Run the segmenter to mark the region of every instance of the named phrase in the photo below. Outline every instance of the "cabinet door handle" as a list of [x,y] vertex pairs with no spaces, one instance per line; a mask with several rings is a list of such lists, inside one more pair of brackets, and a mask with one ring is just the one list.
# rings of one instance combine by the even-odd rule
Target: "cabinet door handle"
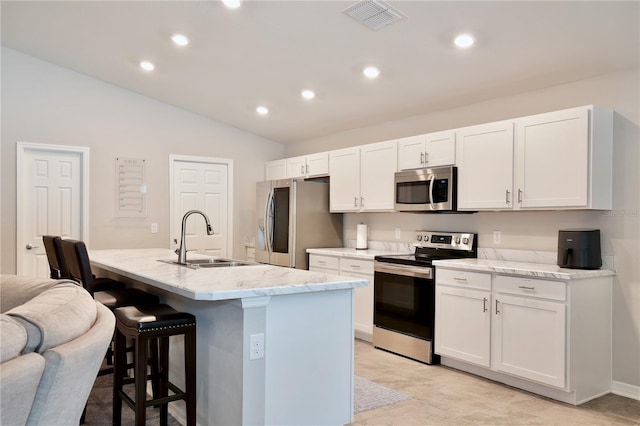
[[364,207],[364,197],[360,197],[360,201],[361,199],[360,203],[361,207]]
[[523,191],[520,189],[518,189],[518,203],[522,203],[522,197]]
[[308,174],[309,172],[309,166],[307,165],[305,165],[305,173]]
[[318,260],[317,263],[320,264],[326,264],[326,261]]
[[358,198],[356,197],[354,197],[354,207],[358,207]]
[[487,304],[488,300],[487,298],[483,298],[483,312],[487,312]]
[[360,265],[355,265],[351,264],[350,267],[355,269],[359,269],[360,267]]
[[301,165],[301,174],[304,174],[304,165]]
[[420,161],[421,165],[424,165],[425,163],[424,153],[421,152],[420,155]]
[[429,153],[427,152],[423,153],[425,154],[425,165],[428,165],[429,161]]
[[496,298],[495,307],[495,311],[496,315],[500,313],[499,308],[499,302]]
[[518,288],[526,290],[535,290],[535,287],[533,286],[518,286]]
[[467,278],[456,277],[452,278],[456,281],[460,281],[465,282],[467,281]]
[[510,192],[511,191],[507,190],[504,192],[506,193],[505,196],[506,197],[505,200],[506,204],[509,204],[510,202]]

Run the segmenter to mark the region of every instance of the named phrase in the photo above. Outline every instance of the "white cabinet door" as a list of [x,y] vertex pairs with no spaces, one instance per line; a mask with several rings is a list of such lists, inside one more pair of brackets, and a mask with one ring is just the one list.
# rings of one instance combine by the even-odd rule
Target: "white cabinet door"
[[265,165],[265,180],[270,180],[287,179],[287,168],[286,159],[278,160],[267,162]]
[[306,156],[307,172],[307,177],[328,176],[329,174],[329,156],[327,151],[322,153],[315,154]]
[[331,179],[330,192],[330,212],[360,211],[360,149],[356,147],[333,151],[329,153],[329,166]]
[[527,117],[516,120],[516,201],[521,208],[553,208],[584,207],[588,206],[589,170],[589,112],[587,108],[576,108]]
[[329,176],[329,171],[328,152],[327,152],[304,156],[292,157],[286,159],[287,171],[287,178],[302,178],[324,176]]
[[425,135],[418,135],[416,136],[408,137],[397,140],[398,148],[398,170],[403,170],[418,169],[426,167],[425,158]]
[[490,319],[491,292],[436,285],[435,340],[435,352],[440,355],[447,356],[485,367],[490,367]]
[[398,170],[406,170],[449,165],[454,165],[456,161],[456,135],[455,131],[442,131],[423,135],[419,135],[400,139],[397,140],[398,148]]
[[435,167],[456,164],[456,135],[455,131],[445,131],[441,132],[431,133],[426,135],[426,147],[425,162],[427,167]]
[[307,167],[306,156],[295,157],[287,158],[286,160],[287,178],[293,178],[306,177],[307,173]]
[[367,280],[369,284],[365,287],[359,287],[354,289],[354,328],[357,337],[372,341],[373,323],[374,293],[374,261],[357,259],[340,258],[340,275],[348,276]]
[[493,331],[492,365],[494,369],[521,377],[561,388],[565,387],[566,358],[565,341],[565,329],[566,325],[565,304],[561,303],[510,296],[500,294],[495,296],[496,301],[493,307],[494,314]]
[[513,128],[514,122],[510,120],[460,129],[458,133],[459,147],[458,168],[458,207],[463,210],[506,209],[513,209],[513,147],[514,141]]
[[366,145],[360,147],[360,203],[363,211],[393,211],[394,207],[394,175],[397,170],[397,145],[396,140]]

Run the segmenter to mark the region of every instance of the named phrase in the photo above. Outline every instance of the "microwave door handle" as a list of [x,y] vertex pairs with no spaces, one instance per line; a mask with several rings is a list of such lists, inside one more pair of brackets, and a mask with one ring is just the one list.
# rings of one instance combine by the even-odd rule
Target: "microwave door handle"
[[429,201],[431,210],[435,210],[435,205],[433,202],[433,192],[435,177],[435,175],[431,175],[430,179],[429,190],[429,196],[430,194]]

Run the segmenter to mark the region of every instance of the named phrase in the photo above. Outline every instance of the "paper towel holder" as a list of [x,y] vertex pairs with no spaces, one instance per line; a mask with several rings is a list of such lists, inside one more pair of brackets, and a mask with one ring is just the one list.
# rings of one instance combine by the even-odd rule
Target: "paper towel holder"
[[368,232],[367,225],[363,223],[357,225],[356,246],[356,250],[367,250],[368,248],[367,240]]

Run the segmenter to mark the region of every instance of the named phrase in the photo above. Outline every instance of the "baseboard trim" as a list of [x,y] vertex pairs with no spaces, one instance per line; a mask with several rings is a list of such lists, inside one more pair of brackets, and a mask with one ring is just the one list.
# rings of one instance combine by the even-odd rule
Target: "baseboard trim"
[[617,381],[613,381],[612,386],[611,393],[636,400],[640,400],[640,386],[637,386]]

